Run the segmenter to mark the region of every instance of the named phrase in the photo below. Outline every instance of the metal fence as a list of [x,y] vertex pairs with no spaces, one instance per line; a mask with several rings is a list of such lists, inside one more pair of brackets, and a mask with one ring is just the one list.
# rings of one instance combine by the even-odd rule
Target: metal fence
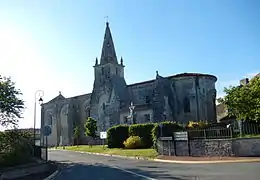
[[220,127],[210,127],[202,129],[200,128],[191,129],[187,129],[189,139],[225,139],[241,137],[259,136],[260,138],[260,125],[255,123],[242,123],[239,125],[228,125]]

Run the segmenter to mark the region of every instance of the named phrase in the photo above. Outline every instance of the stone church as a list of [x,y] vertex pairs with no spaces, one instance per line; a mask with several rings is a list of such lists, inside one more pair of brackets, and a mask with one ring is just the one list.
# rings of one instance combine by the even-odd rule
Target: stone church
[[133,84],[127,84],[124,75],[124,63],[122,57],[120,60],[117,58],[109,24],[110,23],[106,23],[104,39],[100,60],[96,59],[94,67],[94,74],[95,78],[92,92],[87,94],[66,98],[60,93],[57,97],[42,105],[41,122],[41,126],[48,125],[52,127],[52,132],[48,139],[48,146],[59,145],[68,145],[73,143],[73,131],[74,127],[79,126],[81,130],[81,136],[80,140],[82,144],[86,138],[84,134],[84,124],[87,117],[92,117],[97,120],[98,132],[107,130],[109,127],[120,124],[146,123],[150,122],[171,121],[175,121],[183,123],[190,121],[199,121],[216,122],[216,92],[215,85],[217,78],[213,75],[194,73],[186,73],[163,77],[156,71],[154,79]]

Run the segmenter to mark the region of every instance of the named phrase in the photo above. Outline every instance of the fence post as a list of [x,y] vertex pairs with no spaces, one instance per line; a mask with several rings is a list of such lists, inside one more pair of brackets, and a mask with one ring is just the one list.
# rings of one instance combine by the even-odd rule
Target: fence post
[[240,135],[241,138],[242,136],[242,120],[238,120],[239,129]]
[[175,131],[173,134],[173,138],[174,152],[174,156],[177,156],[177,151],[175,137]]
[[170,157],[171,155],[171,150],[170,139],[168,142],[169,154]]
[[48,137],[46,135],[46,162],[48,162]]
[[188,147],[188,154],[190,157],[191,152],[190,154],[190,141],[188,131],[187,134],[187,141],[188,145],[187,143]]
[[230,133],[231,139],[233,135],[232,132],[232,126],[230,126],[229,130],[230,128]]

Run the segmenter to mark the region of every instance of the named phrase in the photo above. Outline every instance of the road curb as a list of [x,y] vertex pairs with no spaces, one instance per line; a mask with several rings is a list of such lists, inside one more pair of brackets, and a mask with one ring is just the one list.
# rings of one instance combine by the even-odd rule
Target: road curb
[[210,161],[186,161],[170,160],[154,159],[151,161],[160,162],[171,163],[188,164],[212,164],[229,163],[247,163],[260,162],[260,159],[252,159],[236,160],[226,160]]
[[137,157],[133,156],[127,156],[115,155],[111,154],[95,153],[90,152],[78,151],[67,150],[61,149],[51,149],[49,150],[57,151],[61,151],[74,152],[86,154],[93,155],[97,155],[111,157],[115,157],[127,159],[132,159],[147,160],[153,160],[153,159],[141,157],[135,156]]
[[44,179],[42,180],[51,180],[60,172],[57,170],[50,175]]
[[154,159],[141,157],[135,156],[137,157],[129,156],[125,156],[115,155],[109,154],[95,153],[80,151],[65,150],[61,149],[50,149],[56,151],[61,151],[74,152],[87,154],[92,155],[98,155],[102,156],[115,157],[127,159],[132,159],[145,160],[157,162],[173,163],[186,164],[210,164],[227,163],[245,163],[260,162],[260,158],[253,159],[249,159],[231,160],[224,160],[206,161],[190,161],[172,160]]

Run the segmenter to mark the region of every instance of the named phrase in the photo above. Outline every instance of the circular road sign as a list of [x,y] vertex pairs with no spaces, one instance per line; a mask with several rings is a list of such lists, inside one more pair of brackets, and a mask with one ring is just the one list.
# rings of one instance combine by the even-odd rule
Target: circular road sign
[[52,132],[52,130],[50,126],[46,125],[45,125],[43,129],[43,135],[45,136],[49,136]]

